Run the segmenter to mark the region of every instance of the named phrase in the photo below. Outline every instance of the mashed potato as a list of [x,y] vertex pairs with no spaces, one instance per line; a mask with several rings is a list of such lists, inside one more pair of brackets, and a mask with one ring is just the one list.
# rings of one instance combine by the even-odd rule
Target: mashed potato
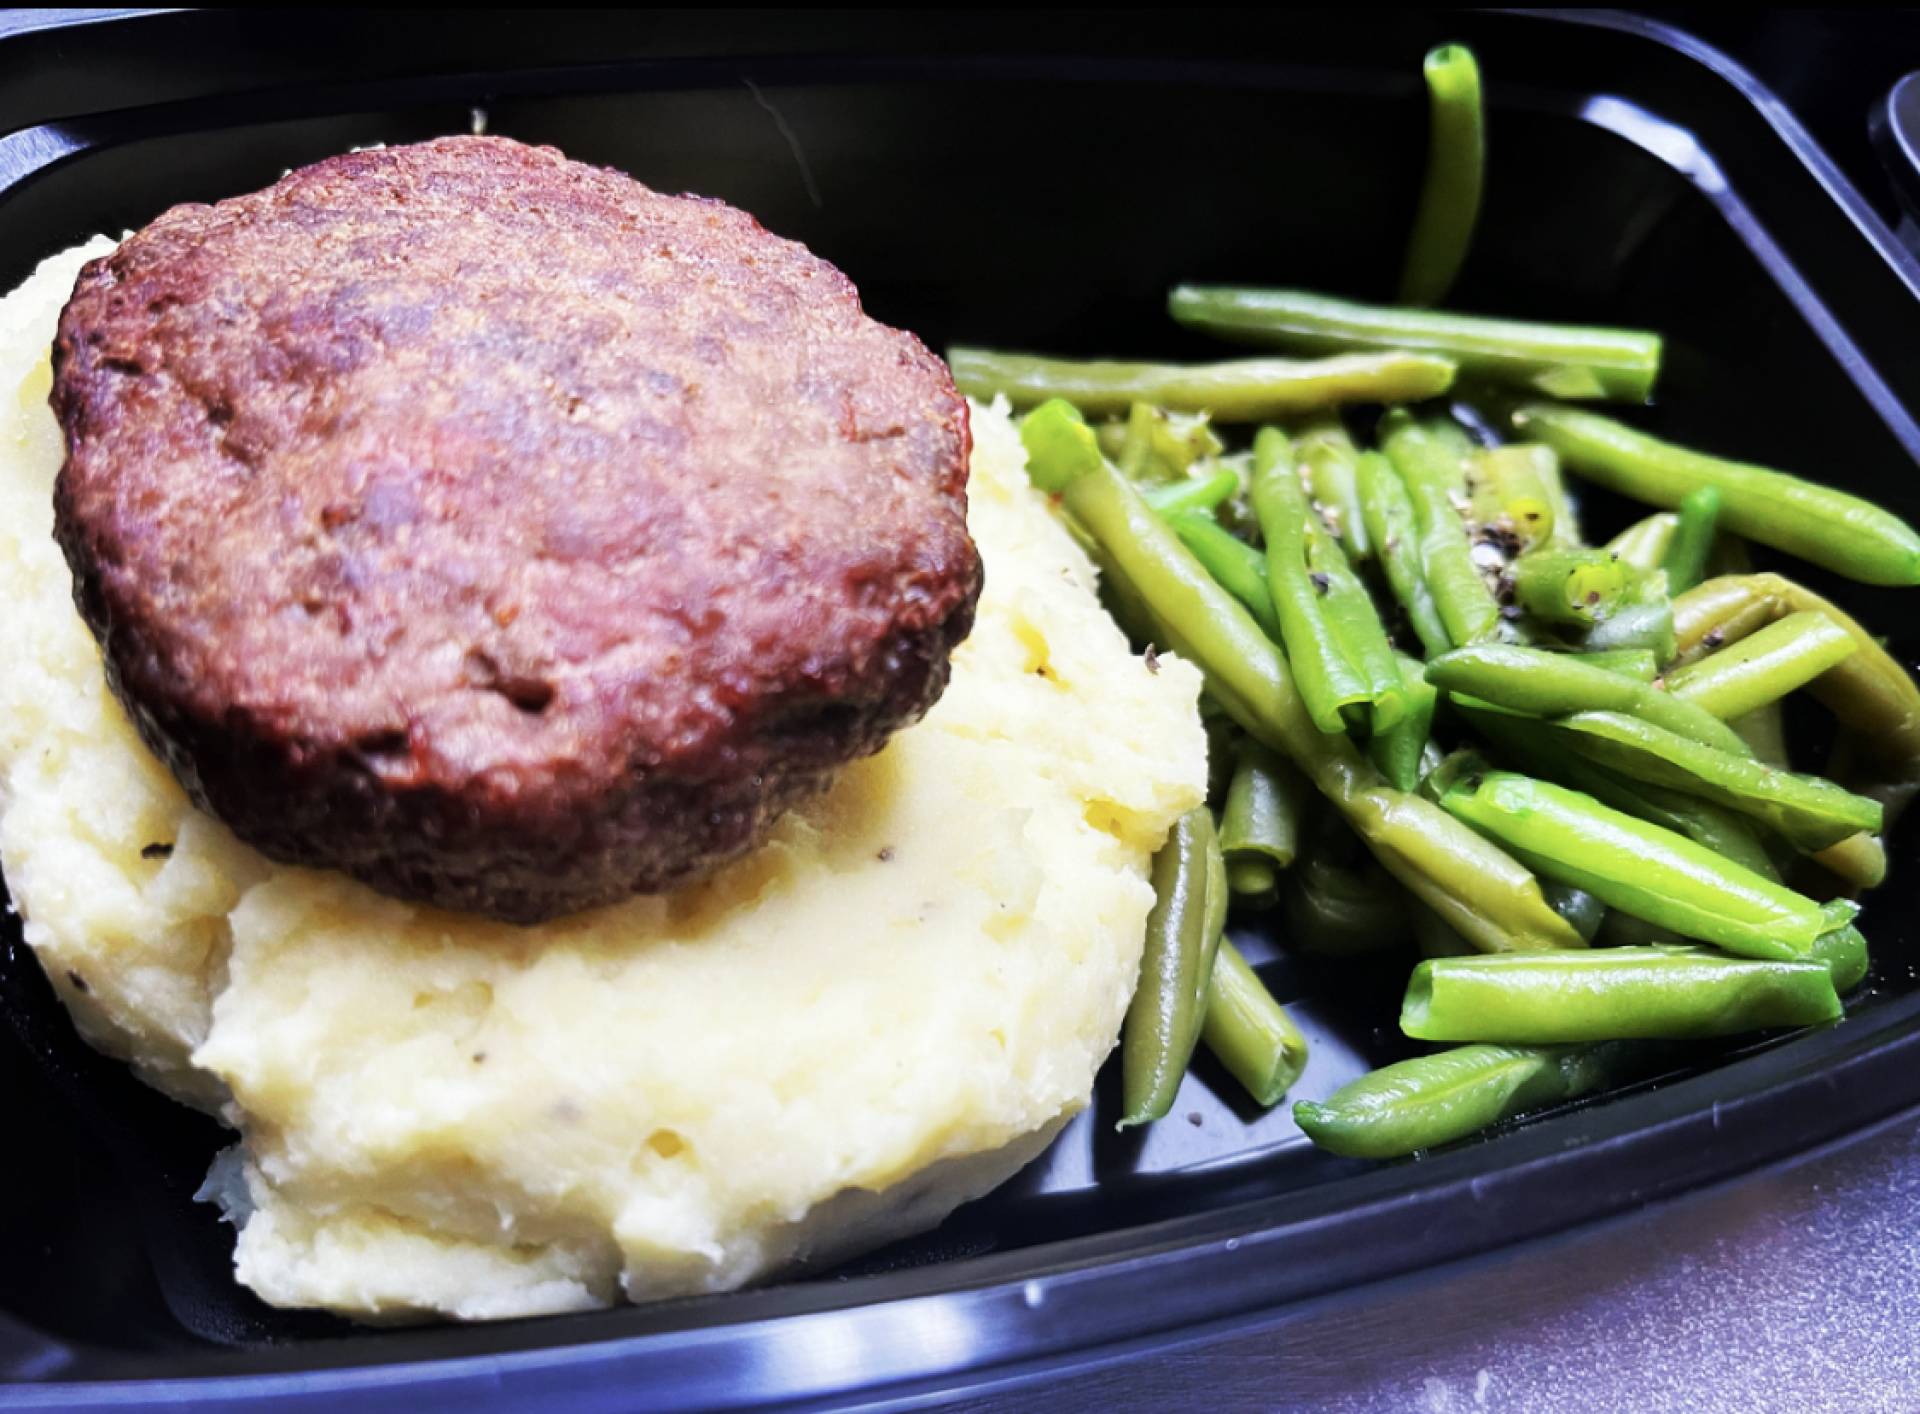
[[931,1224],[1027,1162],[1086,1100],[1134,985],[1148,904],[1147,862],[1175,817],[1203,798],[1204,751],[1194,670],[1168,658],[1150,673],[1095,602],[1093,569],[1024,481],[1020,444],[1003,412],[977,410],[970,521],[988,570],[977,623],[936,710],[779,827],[771,843],[702,885],[524,929],[393,902],[341,877],[271,865],[193,809],[106,692],[97,649],[72,607],[68,571],[51,537],[50,488],[63,452],[47,403],[52,326],[82,261],[109,248],[104,240],[51,259],[0,307],[0,856],[27,938],[85,1036],[175,1097],[219,1114],[243,1135],[207,1184],[239,1225],[238,1277],[270,1302],[373,1316],[505,1317],[729,1288],[795,1261],[821,1261]]

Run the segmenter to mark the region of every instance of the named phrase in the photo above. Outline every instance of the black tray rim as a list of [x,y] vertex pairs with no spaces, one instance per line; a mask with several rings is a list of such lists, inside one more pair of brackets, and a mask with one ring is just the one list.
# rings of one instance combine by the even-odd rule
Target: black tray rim
[[[1087,1237],[881,1275],[779,1286],[655,1306],[482,1327],[496,1347],[486,1355],[451,1353],[473,1344],[474,1327],[436,1326],[378,1337],[389,1348],[368,1358],[358,1339],[187,1356],[177,1376],[0,1385],[0,1409],[122,1409],[156,1402],[228,1410],[397,1397],[500,1409],[537,1398],[576,1407],[622,1407],[642,1389],[650,1407],[711,1408],[766,1402],[801,1408],[861,1390],[860,1407],[913,1408],[988,1383],[1003,1389],[1071,1363],[1077,1367],[1213,1337],[1272,1319],[1279,1307],[1590,1223],[1800,1155],[1909,1108],[1920,1096],[1920,991],[1686,1079],[1544,1119],[1487,1140],[1294,1193]],[[1502,13],[1643,37],[1701,65],[1753,107],[1917,299],[1920,265],[1772,90],[1730,56],[1676,27],[1625,11],[1538,10]],[[147,21],[166,11],[21,11],[0,25],[0,46],[17,36]],[[15,184],[94,145],[86,142],[16,165],[0,159],[0,201]],[[627,1336],[610,1329],[645,1315],[651,1329]],[[30,126],[7,133],[1,143],[46,132]]]

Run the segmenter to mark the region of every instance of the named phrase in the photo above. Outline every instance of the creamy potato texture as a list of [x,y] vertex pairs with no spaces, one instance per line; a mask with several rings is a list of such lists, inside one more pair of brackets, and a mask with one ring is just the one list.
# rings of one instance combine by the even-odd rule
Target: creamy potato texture
[[239,1224],[238,1277],[269,1301],[380,1318],[513,1316],[728,1288],[797,1261],[820,1261],[932,1224],[1027,1161],[1088,1097],[1094,1072],[1112,1047],[1139,964],[1150,856],[1177,815],[1202,800],[1205,751],[1193,668],[1167,657],[1151,673],[1097,605],[1091,566],[1026,483],[1018,439],[1003,412],[976,409],[970,523],[987,568],[977,623],[935,711],[779,827],[771,844],[701,885],[524,929],[389,901],[341,877],[271,865],[193,809],[111,698],[51,533],[50,490],[63,450],[46,402],[53,323],[82,261],[111,247],[102,240],[50,260],[0,308],[0,858],[28,940],[85,1037],[173,1096],[220,1114],[242,1135],[207,1185]]

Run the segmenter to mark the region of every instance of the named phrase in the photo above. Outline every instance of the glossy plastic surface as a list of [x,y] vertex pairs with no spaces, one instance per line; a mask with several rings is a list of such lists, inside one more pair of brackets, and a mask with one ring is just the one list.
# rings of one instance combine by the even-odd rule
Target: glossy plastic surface
[[[242,192],[343,147],[464,130],[479,106],[491,129],[623,168],[656,187],[722,195],[845,268],[875,314],[927,338],[1094,353],[1185,354],[1205,348],[1161,314],[1174,280],[1278,282],[1369,298],[1390,293],[1423,152],[1419,55],[1430,42],[1461,37],[1480,51],[1493,111],[1488,210],[1456,304],[1489,312],[1653,326],[1668,335],[1669,365],[1651,424],[1666,434],[1847,485],[1920,521],[1920,348],[1911,337],[1920,272],[1768,95],[1723,60],[1634,21],[1529,15],[1185,17],[1179,31],[1068,17],[522,15],[285,17],[239,12],[145,16],[0,38],[0,251],[0,287],[88,233],[137,226],[173,202]],[[206,1405],[267,1399],[373,1408],[510,1397],[694,1407],[846,1393],[905,1396],[1243,1320],[1278,1303],[1546,1232],[1782,1156],[1920,1098],[1913,829],[1893,840],[1894,877],[1865,914],[1878,965],[1848,1024],[1696,1067],[1415,1163],[1374,1168],[1312,1151],[1284,1113],[1249,1114],[1219,1071],[1202,1063],[1167,1123],[1117,1136],[1110,1085],[1036,1166],[935,1233],[840,1271],[728,1297],[487,1327],[378,1331],[264,1308],[230,1281],[230,1234],[189,1198],[222,1134],[78,1044],[9,918],[0,977],[0,1073],[13,1155],[0,1214],[0,1378],[41,1382],[0,1398],[81,1404],[160,1393]],[[1308,1029],[1315,1057],[1293,1098],[1321,1098],[1360,1070],[1405,1053],[1391,1027],[1400,976],[1294,964],[1255,931],[1241,942]],[[1912,657],[1920,638],[1913,602],[1812,576]]]

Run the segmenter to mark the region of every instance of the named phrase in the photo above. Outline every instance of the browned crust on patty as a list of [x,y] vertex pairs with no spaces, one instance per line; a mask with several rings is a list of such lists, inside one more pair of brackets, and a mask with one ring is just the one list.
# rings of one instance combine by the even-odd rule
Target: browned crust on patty
[[658,195],[628,177],[500,138],[452,138],[328,159],[244,198],[176,208],[82,271],[55,340],[53,402],[69,447],[56,488],[56,529],[117,695],[198,802],[276,860],[340,868],[389,893],[526,922],[681,881],[755,844],[778,813],[927,709],[945,685],[949,653],[969,629],[982,571],[965,527],[967,411],[944,366],[913,337],[870,321],[839,271],[720,201]]

